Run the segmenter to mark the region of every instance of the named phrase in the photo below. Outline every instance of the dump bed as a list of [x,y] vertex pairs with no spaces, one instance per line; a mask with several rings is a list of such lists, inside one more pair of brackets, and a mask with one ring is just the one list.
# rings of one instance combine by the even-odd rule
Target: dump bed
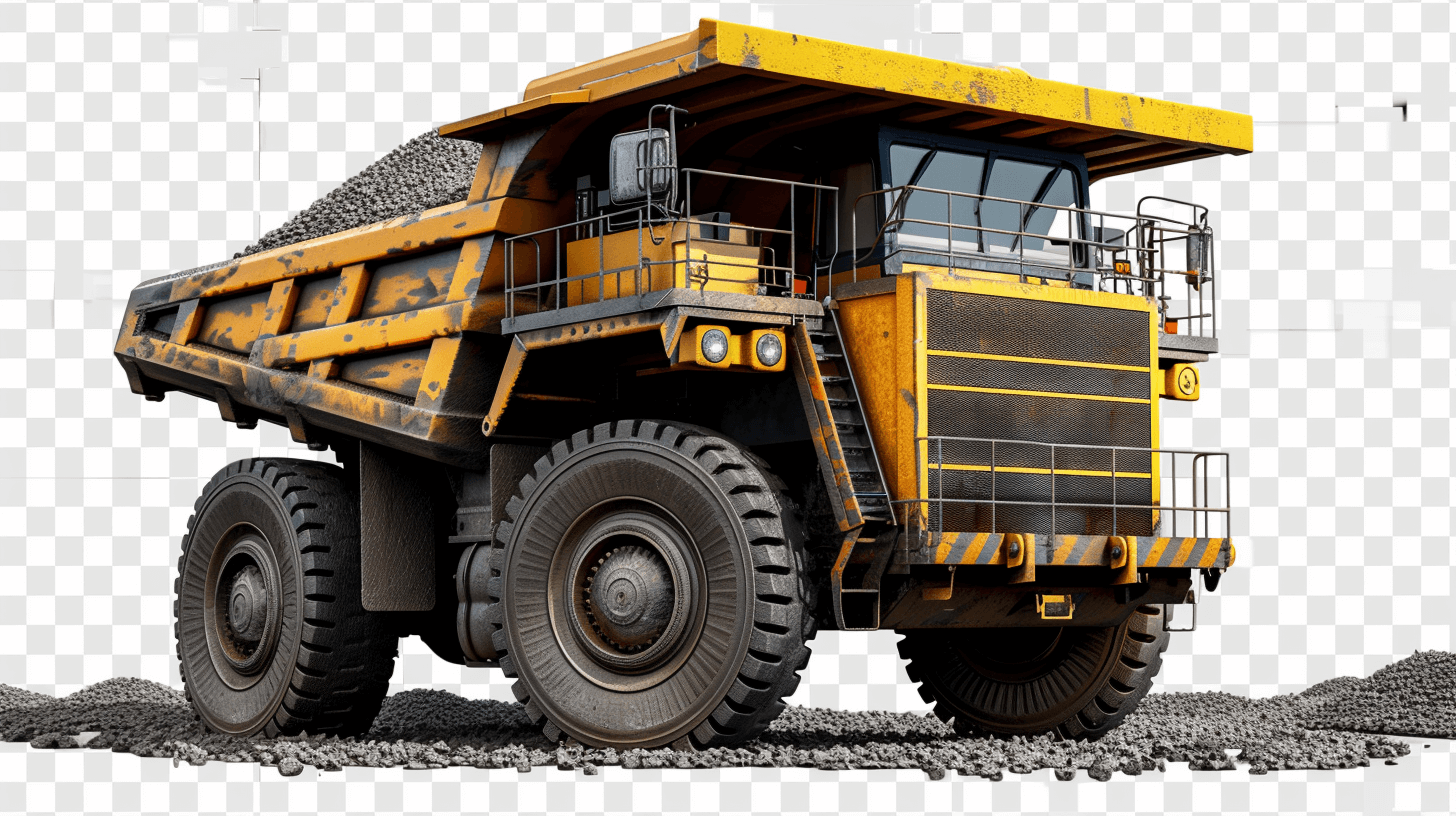
[[500,334],[500,264],[491,265],[492,234],[504,215],[534,203],[508,200],[456,205],[141,284],[131,295],[115,351],[135,391],[158,399],[166,390],[181,390],[218,403],[222,418],[248,425],[262,418],[286,423],[297,442],[319,443],[328,431],[371,440],[459,466],[478,466],[485,446],[479,425],[506,353]]

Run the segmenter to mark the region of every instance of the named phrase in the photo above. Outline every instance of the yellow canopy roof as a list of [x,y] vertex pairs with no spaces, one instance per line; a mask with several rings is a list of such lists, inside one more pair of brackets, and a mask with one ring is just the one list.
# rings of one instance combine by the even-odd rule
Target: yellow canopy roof
[[[706,18],[686,34],[533,81],[527,86],[522,103],[441,127],[441,135],[490,142],[524,125],[550,123],[583,106],[607,110],[651,100],[671,101],[690,93],[695,115],[722,105],[725,115],[752,116],[756,105],[779,121],[822,124],[836,116],[874,115],[879,122],[963,132],[972,136],[1082,154],[1095,178],[1221,154],[1242,154],[1253,150],[1252,121],[1249,115],[1040,79],[1016,69],[983,67],[819,39]],[[803,104],[775,104],[794,100],[796,91]]]

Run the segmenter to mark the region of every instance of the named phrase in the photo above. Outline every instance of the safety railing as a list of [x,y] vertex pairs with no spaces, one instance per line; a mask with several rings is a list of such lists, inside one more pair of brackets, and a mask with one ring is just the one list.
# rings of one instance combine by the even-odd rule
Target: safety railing
[[[1227,537],[1231,532],[1231,484],[1228,452],[1113,446],[1071,445],[1015,440],[944,436],[917,437],[917,459],[923,456],[926,467],[917,469],[929,483],[916,482],[920,498],[896,500],[899,505],[928,504],[927,528],[933,534],[945,533],[947,509],[964,518],[956,507],[966,508],[980,522],[955,532],[1043,532],[1029,529],[1002,530],[1010,515],[1030,509],[1049,511],[1049,534],[1193,537]],[[947,496],[947,474],[976,473],[988,482],[978,495]],[[1105,480],[1105,489],[1077,490],[1074,496],[1057,498],[1059,476]],[[1078,530],[1057,529],[1058,510],[1071,510],[1081,521]],[[1003,483],[1012,476],[1018,484],[1007,488]],[[946,462],[947,450],[960,462]],[[1004,485],[998,489],[998,474]]]
[[[861,201],[881,201],[886,214],[870,246],[853,255],[851,279],[857,280],[859,268],[875,259],[907,253],[944,259],[947,265],[1017,275],[1023,283],[1051,278],[1104,291],[1120,292],[1156,298],[1166,332],[1213,338],[1217,336],[1217,304],[1212,235],[1206,207],[1159,197],[1144,197],[1133,215],[1018,200],[915,185],[905,185],[861,194],[853,204],[851,235],[857,235]],[[982,215],[987,206],[1016,207],[1016,229],[985,225]],[[907,214],[913,195],[919,212],[925,200],[944,200],[944,220]],[[1065,221],[1061,235],[1026,228],[1033,218]],[[1188,209],[1188,219],[1144,209],[1150,203]]]
[[[683,201],[680,207],[671,199],[653,202],[507,238],[505,242],[505,318],[514,319],[527,302],[532,312],[559,309],[574,303],[593,302],[677,288],[679,279],[690,288],[706,289],[712,281],[743,284],[746,277],[713,276],[711,268],[753,270],[757,293],[817,298],[817,278],[833,261],[812,260],[808,269],[796,269],[802,243],[798,221],[798,195],[813,194],[816,210],[821,196],[828,196],[831,207],[838,208],[838,187],[697,169],[681,169]],[[707,177],[788,187],[788,226],[784,227],[729,223],[715,218],[719,213],[693,213],[694,180]],[[594,239],[596,262],[590,271],[568,275],[568,245]],[[636,253],[630,263],[608,266],[608,239],[634,230],[636,235]],[[759,250],[757,261],[715,255],[711,260],[695,257],[695,251],[731,244]],[[681,241],[682,257],[653,257],[648,248]],[[775,244],[784,245],[782,259]]]

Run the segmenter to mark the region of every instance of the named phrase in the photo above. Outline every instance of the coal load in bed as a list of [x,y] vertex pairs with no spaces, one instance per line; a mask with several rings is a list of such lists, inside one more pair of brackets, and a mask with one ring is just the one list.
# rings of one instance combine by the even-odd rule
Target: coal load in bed
[[441,137],[434,129],[399,146],[264,236],[235,257],[253,254],[406,215],[463,200],[467,197],[482,148],[473,142]]
[[1362,679],[1338,678],[1297,694],[1254,700],[1224,693],[1150,694],[1122,726],[1097,742],[1070,742],[1047,735],[1009,740],[961,737],[931,715],[842,711],[789,707],[760,738],[740,747],[695,752],[595,749],[549,743],[529,722],[519,704],[467,699],[443,691],[414,689],[388,697],[370,732],[359,738],[303,737],[273,739],[228,737],[206,732],[181,692],[152,682],[126,678],[109,680],[60,699],[0,685],[0,738],[43,748],[101,748],[200,764],[210,761],[257,762],[294,776],[308,766],[333,771],[346,766],[432,768],[455,766],[528,770],[547,765],[594,774],[608,764],[629,768],[807,767],[827,770],[917,768],[936,780],[950,772],[996,779],[1050,768],[1058,779],[1071,779],[1082,772],[1098,780],[1165,769],[1167,762],[1187,762],[1195,770],[1231,770],[1240,766],[1255,774],[1284,769],[1331,769],[1367,766],[1374,760],[1392,761],[1411,752],[1407,743],[1372,733],[1450,736],[1452,710],[1451,683],[1456,654],[1426,651]]

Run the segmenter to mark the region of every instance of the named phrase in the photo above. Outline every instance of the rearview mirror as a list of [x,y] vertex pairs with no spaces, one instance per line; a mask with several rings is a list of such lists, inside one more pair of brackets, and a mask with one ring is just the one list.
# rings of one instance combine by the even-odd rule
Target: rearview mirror
[[610,147],[610,199],[613,204],[623,204],[668,194],[673,188],[673,177],[676,166],[676,158],[669,132],[661,127],[619,134],[613,138]]

